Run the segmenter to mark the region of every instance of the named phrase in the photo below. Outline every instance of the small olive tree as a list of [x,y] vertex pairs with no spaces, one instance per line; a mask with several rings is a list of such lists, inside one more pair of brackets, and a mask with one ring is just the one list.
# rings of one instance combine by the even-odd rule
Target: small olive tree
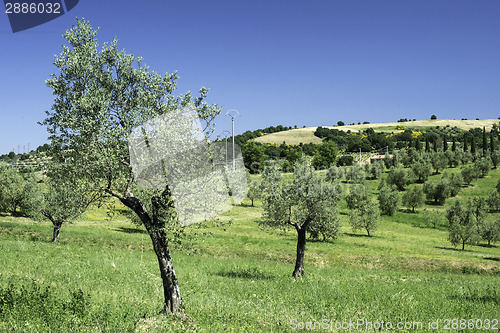
[[495,242],[500,240],[500,218],[496,218],[498,219],[485,219],[485,221],[480,225],[479,229],[480,235],[483,240],[487,241],[488,246],[491,246],[491,242]]
[[398,167],[394,167],[389,170],[386,180],[386,183],[390,185],[395,185],[399,191],[404,191],[405,187],[409,182],[409,180],[408,176],[403,167],[399,166]]
[[254,200],[259,198],[261,197],[262,189],[261,184],[256,180],[250,180],[248,184],[248,190],[247,195],[251,202],[252,208],[254,205]]
[[413,172],[416,178],[418,183],[423,183],[427,180],[431,173],[431,165],[425,161],[421,159],[412,164],[411,169]]
[[434,169],[436,174],[438,174],[440,170],[445,169],[448,164],[448,160],[444,152],[435,152],[435,153],[431,155],[431,164]]
[[404,193],[402,199],[404,207],[405,206],[409,208],[413,213],[415,212],[415,208],[424,206],[424,194],[422,188],[419,186],[414,186],[413,188],[409,189]]
[[491,159],[488,157],[482,157],[478,159],[477,159],[474,164],[474,168],[476,168],[480,173],[480,177],[482,178],[486,177],[489,171],[491,170],[492,166]]
[[486,215],[486,212],[481,201],[476,198],[470,199],[464,204],[459,200],[456,200],[453,204],[447,211],[447,218],[449,222],[449,241],[455,246],[461,243],[463,251],[465,248],[465,244],[476,244],[480,239],[480,227],[484,220]]
[[396,186],[392,185],[393,186],[387,185],[383,185],[380,190],[378,195],[379,207],[382,214],[391,216],[395,213],[398,208],[400,201],[400,197]]
[[296,278],[304,274],[304,257],[306,241],[306,232],[311,230],[315,233],[320,233],[325,237],[335,239],[339,233],[340,223],[337,214],[337,206],[342,196],[342,191],[340,185],[329,182],[314,172],[314,168],[308,166],[305,158],[295,163],[293,180],[286,182],[282,180],[280,172],[274,166],[266,166],[262,176],[263,192],[263,204],[264,212],[262,221],[263,225],[282,229],[293,227],[297,232],[296,264],[292,275]]
[[358,208],[366,202],[367,198],[367,193],[366,186],[361,184],[355,184],[351,186],[350,185],[349,192],[345,198],[348,208],[352,210]]
[[354,232],[355,230],[361,229],[365,229],[369,237],[371,237],[371,232],[377,228],[378,221],[380,214],[379,210],[375,201],[371,199],[367,199],[357,208],[350,211],[349,217],[349,221]]
[[461,170],[461,174],[464,182],[466,185],[470,185],[472,181],[480,177],[480,170],[471,165],[467,165]]
[[64,223],[73,221],[82,215],[90,204],[98,199],[98,193],[89,191],[84,182],[70,175],[69,170],[63,171],[63,168],[58,167],[51,170],[50,175],[43,184],[38,187],[38,191],[37,204],[30,206],[27,214],[32,218],[39,221],[45,218],[51,221],[53,228],[52,242],[58,242],[61,228]]
[[15,168],[6,164],[2,164],[0,167],[0,211],[7,212],[14,216],[20,213],[26,214],[30,207],[37,205],[38,199],[37,181],[32,173],[21,173]]

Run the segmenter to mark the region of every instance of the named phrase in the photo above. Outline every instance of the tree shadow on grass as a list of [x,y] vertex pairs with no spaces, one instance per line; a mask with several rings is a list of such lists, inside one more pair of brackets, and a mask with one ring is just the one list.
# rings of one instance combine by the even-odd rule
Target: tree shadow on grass
[[238,278],[242,278],[254,280],[268,280],[273,279],[273,276],[254,267],[250,268],[234,268],[230,270],[222,270],[213,274],[215,275],[223,277]]
[[377,237],[372,235],[370,236],[366,235],[368,234],[360,234],[348,233],[344,233],[344,235],[352,237],[356,237],[371,238],[375,238]]
[[500,262],[500,257],[484,257],[485,260],[497,261]]
[[476,244],[476,246],[488,248],[496,248],[499,246],[491,244],[490,245],[486,244],[485,244]]
[[115,229],[116,231],[128,233],[132,234],[135,233],[146,234],[147,232],[146,230],[133,228],[120,227]]
[[456,295],[447,297],[450,298],[448,299],[467,301],[477,303],[491,303],[500,304],[500,295],[495,293],[480,294],[480,293],[476,291],[477,292],[470,292],[470,294],[466,295]]
[[456,247],[458,248],[452,247],[443,247],[435,246],[434,248],[445,250],[449,250],[461,252],[471,252],[471,251],[466,249],[464,250],[460,249],[462,248]]

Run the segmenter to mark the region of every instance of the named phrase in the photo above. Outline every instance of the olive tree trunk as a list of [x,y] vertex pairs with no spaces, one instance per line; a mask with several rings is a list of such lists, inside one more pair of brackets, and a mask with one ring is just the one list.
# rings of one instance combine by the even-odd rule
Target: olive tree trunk
[[[167,240],[167,235],[165,229],[165,223],[155,217],[155,211],[152,218],[148,213],[142,202],[139,199],[131,196],[119,197],[120,201],[125,205],[131,209],[138,215],[148,232],[152,241],[153,246],[159,265],[164,291],[164,306],[161,312],[166,314],[167,312],[174,313],[179,312],[184,310],[179,291],[178,282],[171,257]],[[156,202],[153,197],[153,210]]]
[[55,243],[59,241],[59,238],[61,227],[64,221],[55,219],[48,211],[44,210],[42,210],[41,213],[51,221],[53,225],[53,235],[52,242]]
[[306,229],[304,226],[300,227],[301,226],[296,226],[296,228],[298,235],[297,246],[296,259],[296,263],[295,268],[293,272],[293,277],[296,278],[301,276],[305,273],[304,268],[304,257],[306,241]]
[[59,236],[62,224],[62,222],[53,222],[53,235],[52,242],[54,242],[54,243],[59,241]]

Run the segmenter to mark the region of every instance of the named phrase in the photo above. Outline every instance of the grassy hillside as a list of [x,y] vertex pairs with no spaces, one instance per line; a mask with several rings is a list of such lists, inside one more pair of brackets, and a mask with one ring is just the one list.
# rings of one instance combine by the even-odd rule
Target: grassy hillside
[[[375,131],[390,132],[396,131],[396,126],[404,126],[423,129],[437,126],[444,127],[448,125],[451,127],[457,127],[466,130],[477,127],[481,128],[485,127],[487,131],[491,129],[493,124],[500,122],[498,119],[490,119],[486,120],[425,120],[406,122],[378,123],[354,125],[334,126],[336,127],[326,126],[322,127],[335,128],[340,130],[356,132],[369,128],[373,128]],[[270,143],[281,144],[284,140],[287,144],[296,145],[300,143],[320,143],[321,139],[313,135],[317,127],[309,127],[268,134],[255,139],[253,141],[264,143]]]
[[[173,318],[156,315],[162,306],[162,290],[157,263],[148,234],[119,214],[108,222],[104,210],[93,208],[80,222],[63,226],[59,245],[50,243],[51,227],[50,223],[35,223],[29,219],[0,216],[0,332],[41,332],[56,331],[85,332],[164,332],[173,331],[226,332],[286,332],[303,322],[344,322],[364,320],[366,324],[356,327],[361,332],[373,331],[366,322],[421,323],[427,332],[428,322],[440,319],[439,326],[442,331],[445,318],[491,319],[500,317],[500,247],[467,246],[465,251],[459,251],[448,242],[445,222],[434,230],[423,217],[422,208],[414,215],[401,210],[392,217],[383,216],[373,237],[367,237],[361,232],[354,234],[348,226],[346,205],[343,201],[340,208],[342,232],[338,240],[326,242],[308,242],[305,258],[306,276],[295,281],[291,277],[295,258],[296,234],[293,230],[285,232],[259,228],[258,221],[262,213],[261,202],[251,208],[249,200],[221,216],[217,224],[197,224],[186,229],[186,236],[174,247],[173,258],[187,315]],[[500,177],[500,170],[494,170],[486,177],[461,190],[459,198],[489,194]],[[455,200],[450,198],[444,206],[425,206],[443,211]],[[375,194],[378,181],[370,180],[367,186]],[[416,331],[408,328],[399,332]]]

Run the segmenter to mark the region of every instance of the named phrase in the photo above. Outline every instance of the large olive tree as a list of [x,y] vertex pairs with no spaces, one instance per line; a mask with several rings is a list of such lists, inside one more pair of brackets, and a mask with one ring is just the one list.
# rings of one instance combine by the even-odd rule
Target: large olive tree
[[164,312],[177,312],[183,309],[177,279],[169,249],[166,226],[179,223],[168,184],[161,189],[153,190],[134,189],[134,174],[131,166],[127,140],[133,129],[158,116],[167,114],[177,108],[192,105],[205,125],[205,134],[212,128],[212,120],[221,110],[215,105],[209,105],[204,100],[208,92],[207,88],[201,88],[199,97],[193,97],[190,92],[179,96],[173,95],[178,77],[176,73],[160,75],[142,64],[142,58],[119,51],[116,38],[109,44],[98,45],[97,33],[88,22],[82,19],[62,36],[69,42],[54,60],[58,73],[52,75],[46,82],[55,96],[53,105],[42,124],[47,126],[53,148],[53,159],[69,166],[82,181],[92,184],[94,191],[116,198],[133,212],[148,231],[158,260],[164,291]]

